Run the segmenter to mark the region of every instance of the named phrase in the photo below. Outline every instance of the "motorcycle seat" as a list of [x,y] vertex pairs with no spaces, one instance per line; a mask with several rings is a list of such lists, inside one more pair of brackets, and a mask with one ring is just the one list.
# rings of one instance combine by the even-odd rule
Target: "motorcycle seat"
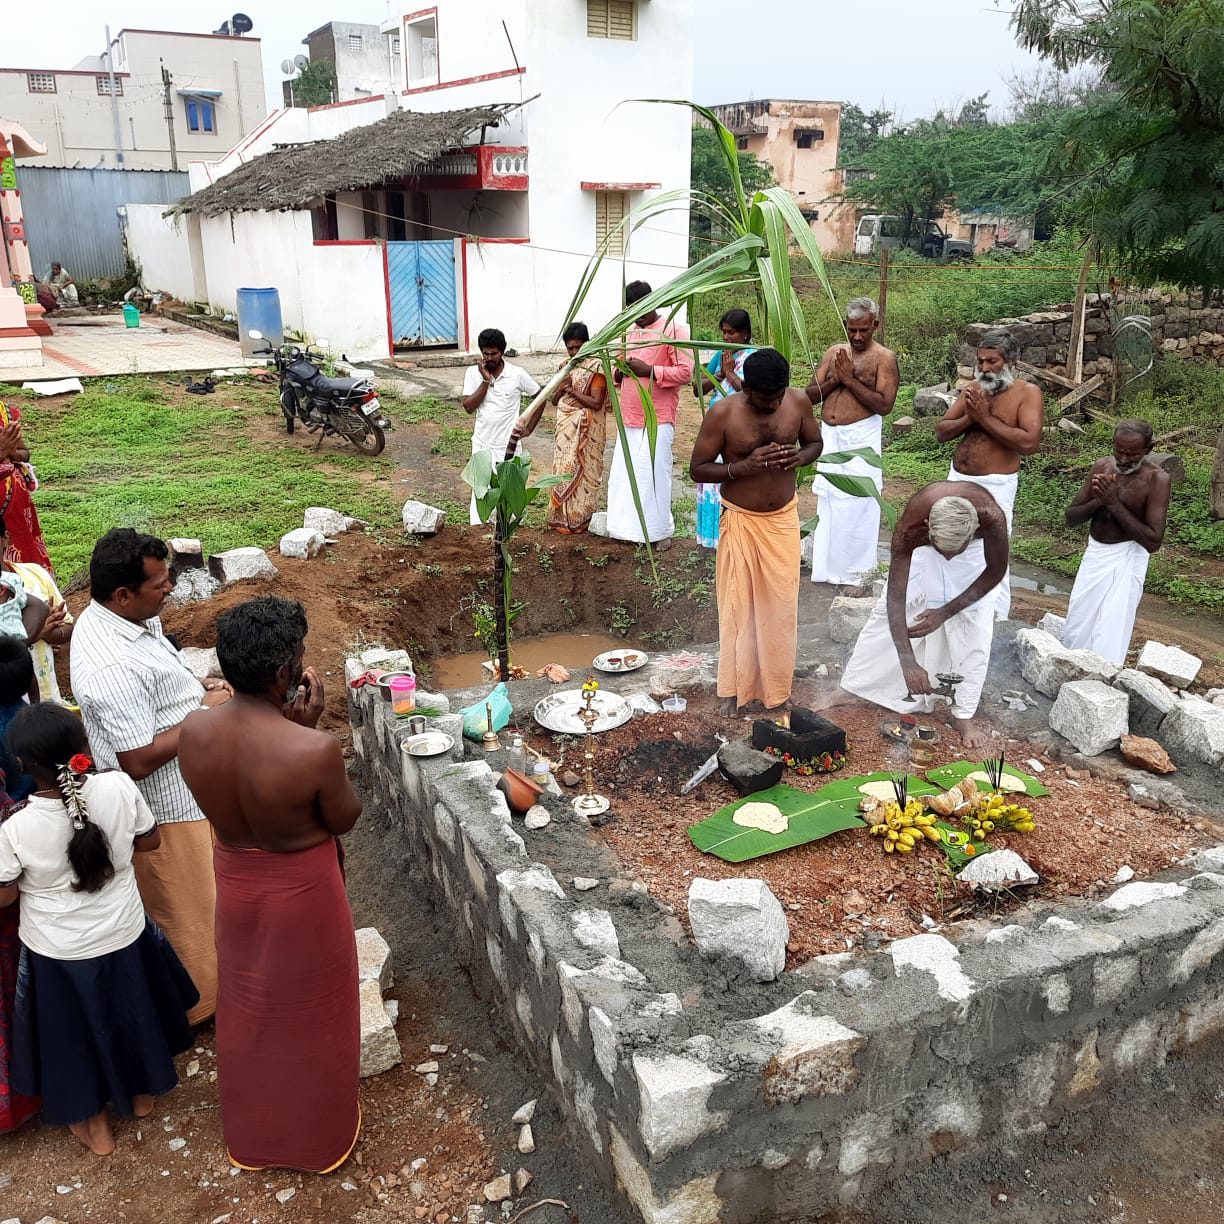
[[356,378],[331,378],[320,375],[311,382],[311,390],[322,391],[332,391],[342,393],[348,393],[367,380]]

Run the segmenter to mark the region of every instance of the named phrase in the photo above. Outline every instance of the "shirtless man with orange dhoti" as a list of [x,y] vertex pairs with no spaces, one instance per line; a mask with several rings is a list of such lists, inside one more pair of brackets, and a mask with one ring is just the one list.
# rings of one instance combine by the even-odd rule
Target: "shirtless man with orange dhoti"
[[756,699],[768,710],[783,708],[790,699],[796,654],[800,555],[800,530],[795,472],[821,455],[821,431],[805,393],[789,386],[790,365],[777,351],[765,347],[746,358],[742,374],[743,390],[709,406],[693,449],[689,472],[695,483],[722,485],[722,507],[716,576],[719,617],[720,652],[717,693],[726,700],[728,714]]
[[[934,428],[939,441],[959,440],[947,480],[974,483],[986,489],[1005,514],[1010,541],[1019,470],[1024,456],[1039,450],[1045,408],[1040,388],[1017,377],[1014,367],[1018,353],[1015,339],[1005,329],[993,329],[985,333],[978,344],[976,362],[977,378],[966,386],[959,397]],[[1010,609],[1010,578],[1007,572],[993,595],[996,619],[1007,619]],[[986,564],[981,540],[972,543],[965,557]]]

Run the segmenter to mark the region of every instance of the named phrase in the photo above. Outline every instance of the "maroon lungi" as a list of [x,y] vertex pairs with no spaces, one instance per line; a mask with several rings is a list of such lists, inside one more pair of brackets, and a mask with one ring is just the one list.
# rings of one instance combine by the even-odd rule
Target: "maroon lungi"
[[218,981],[216,1032],[222,1127],[231,1161],[247,1168],[282,1167],[314,1172],[329,1172],[345,1160],[355,1145],[360,1125],[358,1097],[360,1042],[358,979],[354,930],[335,840],[329,840],[307,850],[288,854],[236,848],[217,841],[214,852],[217,891],[216,926]]

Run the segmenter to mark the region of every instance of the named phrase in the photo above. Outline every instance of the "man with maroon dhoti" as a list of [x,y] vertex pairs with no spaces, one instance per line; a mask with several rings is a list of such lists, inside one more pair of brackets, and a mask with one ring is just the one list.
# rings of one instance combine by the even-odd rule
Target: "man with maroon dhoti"
[[354,827],[362,804],[348,779],[339,742],[315,728],[324,707],[324,689],[314,668],[303,668],[307,622],[300,603],[267,596],[234,607],[217,620],[217,656],[235,695],[228,704],[187,717],[180,734],[179,755],[183,776],[216,834],[217,1048],[223,1134],[231,1163],[245,1169],[281,1167],[326,1174],[343,1164],[356,1144],[362,1118],[358,1101],[360,1033],[356,948],[338,837]]

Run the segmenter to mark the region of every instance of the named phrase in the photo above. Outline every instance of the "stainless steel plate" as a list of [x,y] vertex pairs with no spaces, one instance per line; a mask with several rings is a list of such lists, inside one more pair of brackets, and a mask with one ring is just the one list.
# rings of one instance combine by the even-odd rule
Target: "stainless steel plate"
[[609,651],[596,656],[591,665],[597,670],[608,673],[632,672],[641,668],[648,662],[648,655],[641,651],[632,649],[627,649],[623,651]]
[[420,757],[430,757],[444,754],[454,747],[454,740],[450,735],[439,731],[428,731],[417,735],[408,737],[401,743],[402,751],[410,755]]
[[[577,712],[585,704],[581,690],[570,690],[552,694],[538,702],[534,710],[535,720],[549,730],[566,734],[584,734],[587,728]],[[633,712],[630,703],[625,697],[601,690],[594,697],[592,705],[598,716],[591,728],[592,734],[614,729],[629,721]]]

